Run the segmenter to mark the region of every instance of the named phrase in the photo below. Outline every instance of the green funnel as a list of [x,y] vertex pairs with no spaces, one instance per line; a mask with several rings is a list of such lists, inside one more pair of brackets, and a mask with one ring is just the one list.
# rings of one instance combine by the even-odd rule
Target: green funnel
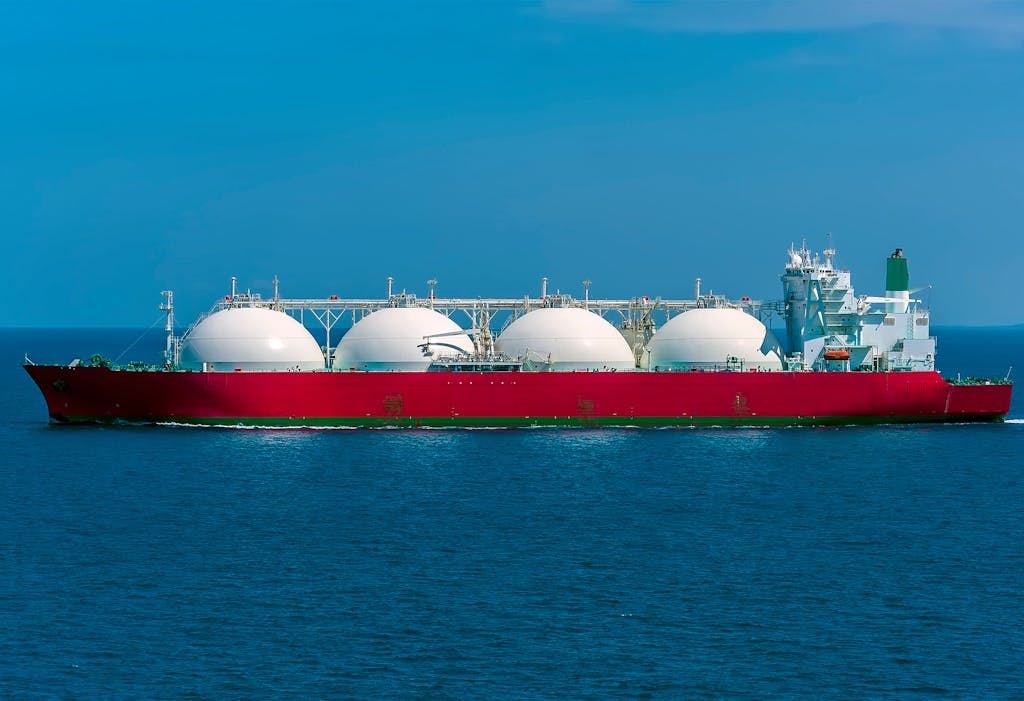
[[885,288],[887,292],[909,291],[909,277],[907,259],[903,257],[902,249],[897,248],[891,256],[887,259],[886,272],[886,284]]

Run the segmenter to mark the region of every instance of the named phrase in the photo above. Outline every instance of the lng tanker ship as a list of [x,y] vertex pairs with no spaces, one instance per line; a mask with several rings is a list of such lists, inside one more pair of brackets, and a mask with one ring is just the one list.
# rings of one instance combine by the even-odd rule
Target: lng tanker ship
[[[929,334],[929,311],[911,296],[907,262],[899,248],[887,259],[885,296],[855,296],[849,271],[835,268],[832,248],[816,255],[804,246],[788,250],[781,302],[734,301],[701,292],[698,278],[694,300],[590,300],[588,282],[584,300],[547,292],[545,278],[540,298],[447,300],[435,298],[433,280],[426,300],[389,290],[384,300],[286,300],[275,293],[271,299],[233,289],[180,337],[174,336],[173,295],[165,291],[168,335],[163,366],[115,365],[98,356],[64,365],[24,365],[44,395],[51,421],[270,426],[637,426],[855,424],[868,423],[1002,421],[1010,408],[1011,386],[1008,380],[945,380],[935,369],[936,340]],[[327,339],[323,347],[304,325],[307,314],[322,325]],[[352,325],[335,346],[331,344],[332,329],[351,314]],[[782,315],[786,334],[779,340],[763,319]],[[469,329],[455,322],[463,312]]]

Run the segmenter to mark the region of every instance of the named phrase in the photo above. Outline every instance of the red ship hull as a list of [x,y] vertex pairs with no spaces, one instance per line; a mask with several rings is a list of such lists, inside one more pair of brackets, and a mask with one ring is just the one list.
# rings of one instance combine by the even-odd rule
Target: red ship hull
[[62,422],[121,422],[272,426],[531,426],[535,425],[614,426],[771,425],[999,421],[1010,411],[1011,384],[959,384],[946,382],[937,372],[618,372],[180,372],[30,365],[25,368],[44,394],[51,420]]

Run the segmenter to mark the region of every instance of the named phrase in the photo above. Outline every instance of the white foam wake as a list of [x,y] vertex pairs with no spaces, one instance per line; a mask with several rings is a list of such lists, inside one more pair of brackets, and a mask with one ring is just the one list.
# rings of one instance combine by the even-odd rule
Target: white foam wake
[[155,425],[163,427],[242,430],[252,430],[265,431],[269,430],[292,431],[323,431],[346,430],[359,430],[359,427],[351,426],[317,426],[295,425],[282,426],[278,425],[232,424],[207,424],[170,421],[166,422],[155,422]]

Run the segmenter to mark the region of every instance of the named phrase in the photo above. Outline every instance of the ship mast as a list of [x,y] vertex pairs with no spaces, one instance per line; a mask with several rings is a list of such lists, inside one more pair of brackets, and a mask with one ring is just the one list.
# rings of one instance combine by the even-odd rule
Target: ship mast
[[159,308],[166,313],[166,319],[165,330],[167,334],[166,345],[164,355],[165,366],[174,367],[178,365],[178,356],[177,351],[178,347],[177,340],[174,335],[174,315],[173,290],[164,290],[160,294],[165,297],[165,302],[161,304]]

